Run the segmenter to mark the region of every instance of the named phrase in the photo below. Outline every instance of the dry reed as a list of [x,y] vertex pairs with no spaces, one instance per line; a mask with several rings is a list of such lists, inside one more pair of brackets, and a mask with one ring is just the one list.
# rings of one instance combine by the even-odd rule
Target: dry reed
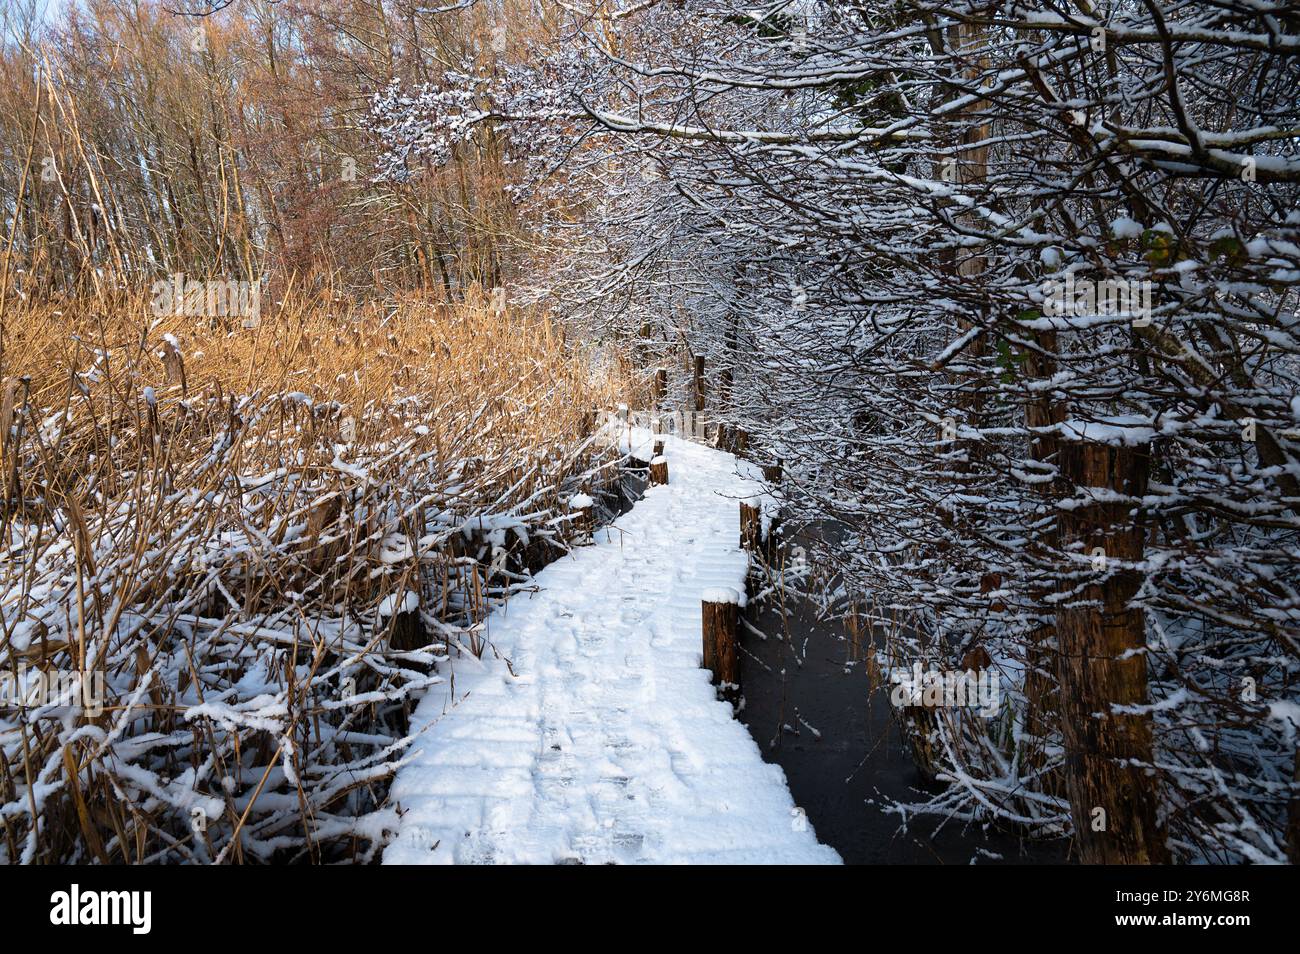
[[[0,677],[12,694],[0,710],[0,860],[32,862],[236,862],[373,860],[397,821],[385,790],[406,746],[409,711],[419,694],[446,677],[459,653],[483,650],[482,621],[494,601],[530,584],[530,573],[568,545],[567,495],[613,480],[613,453],[592,436],[590,410],[628,396],[616,369],[597,374],[590,355],[572,353],[545,315],[501,312],[477,295],[454,307],[416,297],[358,308],[289,294],[250,328],[237,319],[153,317],[147,299],[106,298],[8,310],[0,401],[1,460]],[[102,709],[30,692],[54,674],[73,672],[103,680]]]

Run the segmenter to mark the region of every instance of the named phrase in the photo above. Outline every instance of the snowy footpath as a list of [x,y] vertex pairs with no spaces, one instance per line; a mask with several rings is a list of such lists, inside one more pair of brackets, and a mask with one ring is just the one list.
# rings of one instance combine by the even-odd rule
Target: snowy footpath
[[839,863],[837,853],[821,844],[791,798],[781,768],[764,762],[748,732],[717,697],[701,664],[701,592],[721,585],[743,591],[747,555],[738,548],[738,500],[757,490],[730,455],[670,437],[666,440],[670,485],[649,488],[644,499],[583,547],[537,574],[538,593],[521,593],[488,619],[488,648],[481,661],[467,654],[452,657],[450,684],[434,688],[417,707],[413,728],[421,731],[408,761],[395,778],[392,795],[404,813],[397,838],[384,854],[384,863]]

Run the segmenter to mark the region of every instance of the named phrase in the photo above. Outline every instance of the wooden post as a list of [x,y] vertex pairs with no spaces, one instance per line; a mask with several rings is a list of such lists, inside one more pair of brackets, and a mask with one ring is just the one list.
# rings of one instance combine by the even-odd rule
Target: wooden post
[[740,544],[742,548],[753,553],[757,553],[761,547],[762,539],[761,506],[756,505],[741,501],[739,505],[740,511]]
[[901,719],[900,730],[912,761],[920,776],[928,784],[938,780],[941,750],[937,737],[938,729],[938,717],[936,708],[917,703],[898,709]]
[[[1002,575],[996,572],[982,574],[980,581],[980,594],[988,594],[1000,590],[1003,582]],[[1005,605],[999,600],[992,600],[989,607],[992,612],[999,613],[1005,611]]]
[[308,514],[306,531],[298,547],[307,554],[306,561],[311,571],[318,573],[327,572],[342,547],[341,542],[326,543],[323,538],[327,535],[326,531],[334,527],[342,514],[343,496],[342,491],[336,491],[324,499],[312,504]]
[[568,505],[570,510],[574,514],[572,525],[578,540],[583,541],[590,541],[593,529],[593,499],[585,493],[579,493],[571,497]]
[[728,588],[712,588],[702,592],[702,632],[704,667],[711,671],[713,684],[720,686],[723,697],[733,702],[739,699],[740,678],[737,642],[740,596],[736,590]]
[[[848,656],[848,661],[856,661],[861,657],[862,639],[862,626],[856,601],[850,604],[849,614],[846,618],[846,628],[849,637]],[[874,684],[868,687],[874,689]]]
[[663,455],[665,447],[665,444],[663,440],[655,440],[653,448],[653,457],[659,457]]
[[649,471],[649,482],[652,486],[657,485],[665,485],[669,483],[668,472],[668,463],[665,457],[657,455],[650,460]]
[[427,643],[419,611],[419,598],[416,592],[408,590],[398,594],[391,594],[382,601],[378,610],[379,626],[387,630],[389,646],[393,651],[411,651],[422,648]]
[[187,391],[183,358],[177,348],[170,340],[164,340],[161,351],[166,380],[169,385],[180,385],[183,394]]

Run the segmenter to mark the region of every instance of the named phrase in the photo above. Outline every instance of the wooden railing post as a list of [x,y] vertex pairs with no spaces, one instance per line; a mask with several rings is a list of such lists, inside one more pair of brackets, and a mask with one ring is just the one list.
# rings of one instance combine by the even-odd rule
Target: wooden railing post
[[591,540],[594,527],[593,520],[593,500],[587,493],[579,493],[570,498],[568,505],[570,510],[574,515],[572,524],[577,540],[581,542],[587,542]]
[[669,483],[668,470],[668,463],[666,458],[660,455],[656,455],[651,459],[649,467],[649,482],[652,486],[657,485],[665,485]]
[[389,646],[394,651],[411,651],[422,648],[427,643],[419,610],[419,595],[413,591],[407,590],[400,593],[391,594],[383,599],[378,609],[378,618],[379,626],[387,629]]
[[706,590],[702,593],[702,631],[704,667],[710,670],[713,683],[720,688],[723,698],[734,703],[739,700],[740,686],[739,658],[737,645],[740,596],[735,589],[720,587]]
[[762,543],[761,506],[741,501],[739,505],[740,511],[740,544],[742,548],[752,553],[758,553]]

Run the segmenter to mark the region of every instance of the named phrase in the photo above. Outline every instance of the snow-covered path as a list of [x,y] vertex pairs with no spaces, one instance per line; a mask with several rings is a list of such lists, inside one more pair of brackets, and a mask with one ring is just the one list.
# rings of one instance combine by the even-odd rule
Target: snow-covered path
[[734,456],[668,437],[669,484],[654,488],[591,545],[549,566],[537,576],[540,593],[518,595],[488,620],[489,649],[481,662],[466,654],[452,660],[454,690],[435,689],[418,705],[413,728],[423,729],[409,762],[399,772],[391,792],[404,813],[396,841],[385,851],[384,863],[837,863],[837,853],[821,845],[791,798],[780,767],[767,763],[701,668],[700,592],[713,586],[743,587],[747,556],[738,547],[738,502],[756,487],[738,474]]

